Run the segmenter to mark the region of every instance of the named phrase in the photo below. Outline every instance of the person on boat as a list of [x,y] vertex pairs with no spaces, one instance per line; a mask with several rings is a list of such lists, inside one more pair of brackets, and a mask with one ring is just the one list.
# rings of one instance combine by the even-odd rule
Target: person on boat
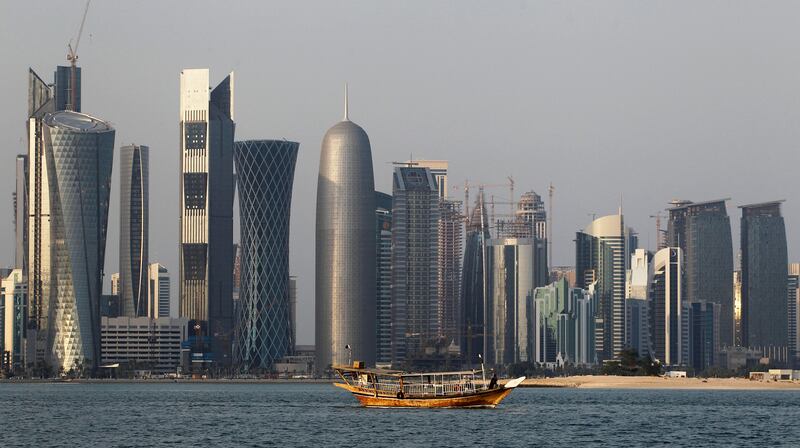
[[490,380],[489,387],[487,388],[492,389],[497,388],[498,384],[498,380],[496,372],[493,372],[492,378]]

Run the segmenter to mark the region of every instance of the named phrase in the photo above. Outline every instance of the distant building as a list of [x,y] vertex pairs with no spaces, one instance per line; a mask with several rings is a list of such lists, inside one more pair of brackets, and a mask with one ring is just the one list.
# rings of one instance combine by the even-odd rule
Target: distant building
[[683,297],[685,302],[712,302],[721,304],[720,325],[720,347],[731,346],[734,341],[733,278],[733,259],[731,229],[726,207],[726,200],[719,200],[696,203],[689,201],[672,201],[673,207],[669,209],[668,238],[668,246],[681,248],[684,261],[683,278],[684,284]]
[[741,270],[737,270],[733,272],[733,288],[734,300],[733,304],[734,308],[734,345],[738,347],[742,346],[741,322],[742,314],[742,283]]
[[786,271],[788,263],[785,227],[780,208],[781,201],[741,206],[742,296],[742,328],[743,346],[754,347],[789,347],[788,320],[783,317],[788,315],[787,302],[787,286]]
[[396,167],[393,178],[392,241],[392,338],[393,365],[411,361],[437,342],[439,332],[438,323],[438,227],[440,214],[438,193],[435,181],[429,169],[414,167]]
[[535,260],[534,253],[534,240],[530,238],[498,238],[489,240],[489,267],[491,291],[489,306],[489,352],[484,356],[487,363],[500,366],[520,362],[531,362],[534,356],[532,334],[533,298],[535,286],[534,281]]
[[152,263],[148,265],[147,278],[147,288],[146,292],[147,302],[146,316],[152,318],[177,317],[177,311],[172,309],[170,289],[170,278],[169,273],[165,266],[158,263]]
[[652,275],[650,262],[651,254],[643,249],[635,249],[634,253],[631,258],[630,268],[627,272],[626,287],[626,347],[634,349],[641,356],[649,356],[650,352],[649,297],[650,279]]
[[800,357],[800,332],[797,331],[800,326],[800,263],[791,263],[789,266],[789,272],[787,284],[787,302],[790,355],[796,359]]
[[576,288],[570,288],[566,279],[563,278],[545,287],[535,288],[535,314],[533,320],[533,336],[531,341],[534,348],[534,361],[538,363],[570,363],[574,365],[587,365],[595,363],[594,348],[594,308],[593,285],[587,290]]
[[198,346],[192,349],[203,350],[202,359],[212,358],[220,365],[230,365],[233,334],[233,208],[234,192],[233,157],[234,133],[234,74],[230,73],[220,84],[210,90],[209,69],[185,69],[180,72],[179,87],[179,135],[180,179],[179,268],[178,275],[180,316],[188,318],[193,328],[199,324],[199,336],[210,342],[208,346]]
[[677,247],[668,247],[658,251],[653,258],[653,274],[650,289],[650,320],[652,355],[664,365],[669,366],[685,365],[688,354],[684,350],[686,328],[682,319],[684,299],[682,291],[682,250]]
[[576,285],[576,271],[574,266],[553,266],[550,271],[550,282],[552,283],[557,281],[563,278],[567,280],[571,287]]
[[372,155],[369,139],[363,128],[349,120],[347,99],[345,94],[345,118],[326,132],[321,148],[317,193],[316,225],[315,336],[316,356],[315,367],[317,374],[323,374],[331,364],[345,364],[354,359],[364,361],[369,367],[375,364],[376,336],[376,290],[375,194]]
[[721,305],[711,302],[693,302],[684,304],[685,326],[684,331],[688,338],[686,345],[688,346],[688,365],[694,368],[696,372],[701,372],[712,366],[719,365],[720,341],[720,315]]
[[108,317],[113,318],[120,317],[121,311],[120,313],[121,308],[119,299],[119,295],[107,294],[103,294],[101,297],[99,307],[101,317]]
[[376,215],[376,294],[377,304],[376,309],[377,313],[376,318],[376,362],[382,364],[391,363],[392,355],[391,342],[392,338],[391,295],[391,270],[392,218],[392,195],[375,191]]
[[102,294],[102,274],[104,268],[115,132],[110,124],[94,117],[76,112],[64,111],[46,115],[42,124],[50,187],[49,204],[51,208],[49,227],[54,244],[50,250],[51,283],[56,288],[50,290],[50,313],[53,318],[49,323],[48,348],[50,364],[54,369],[68,371],[78,363],[93,370],[100,361],[100,345],[98,305]]
[[289,253],[289,226],[291,207],[292,189],[299,143],[282,140],[248,140],[235,143],[234,154],[239,203],[241,246],[241,288],[239,294],[239,313],[236,318],[234,362],[237,367],[246,371],[254,369],[272,369],[275,362],[284,356],[291,355],[294,348],[293,312],[290,296]]
[[120,290],[120,274],[121,273],[117,272],[116,273],[112,273],[110,277],[111,289],[111,294],[113,295],[117,295],[118,297]]
[[595,351],[599,361],[615,359],[625,346],[625,279],[629,261],[629,252],[626,247],[629,240],[628,232],[621,214],[600,217],[595,220],[581,232],[576,233],[576,287],[584,289],[596,281],[595,336]]
[[488,260],[489,256],[487,245],[490,238],[489,222],[485,205],[483,191],[481,190],[471,214],[466,223],[466,233],[461,292],[461,316],[459,326],[461,333],[460,349],[466,365],[470,367],[479,364],[478,354],[485,357],[489,349],[488,340],[488,311],[489,303]]
[[14,371],[21,371],[24,367],[24,358],[23,345],[26,327],[27,289],[27,280],[23,277],[22,269],[16,268],[8,276],[2,279],[2,301],[0,301],[0,333],[3,342],[0,346],[0,370],[7,369]]
[[15,166],[16,176],[15,190],[13,194],[14,214],[15,250],[15,262],[14,267],[18,269],[27,269],[28,236],[27,232],[28,228],[28,194],[27,189],[28,167],[28,156],[23,154],[16,156],[16,162]]
[[[72,86],[71,80],[72,66],[57,66],[54,76],[54,98],[56,111],[68,111],[81,112],[81,67],[75,67],[75,86]],[[73,96],[73,88],[75,91]]]
[[297,277],[290,275],[289,280],[289,292],[290,314],[290,319],[291,337],[292,341],[297,342]]
[[147,294],[148,289],[149,217],[149,147],[140,145],[127,145],[120,148],[121,169],[120,182],[119,265],[119,294],[123,315],[131,317],[149,316]]
[[126,364],[131,368],[164,373],[175,372],[181,362],[181,344],[188,339],[188,318],[162,318],[152,319],[145,317],[134,318],[126,317],[111,318],[102,316],[100,324],[100,330],[102,353],[102,364],[106,365],[115,363]]
[[549,283],[550,273],[547,264],[548,249],[546,211],[541,197],[532,190],[521,195],[514,216],[507,220],[498,220],[496,224],[497,228],[496,237],[501,238],[527,238],[533,240],[534,247],[535,265],[534,282],[536,287],[543,286]]
[[461,292],[461,266],[463,222],[461,211],[461,202],[449,200],[440,200],[439,205],[438,237],[437,288],[437,320],[438,340],[447,344],[460,344],[460,339],[459,321]]

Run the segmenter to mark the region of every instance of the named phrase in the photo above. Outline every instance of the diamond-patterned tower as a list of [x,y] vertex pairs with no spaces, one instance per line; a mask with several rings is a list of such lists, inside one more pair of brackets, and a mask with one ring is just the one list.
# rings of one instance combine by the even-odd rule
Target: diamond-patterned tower
[[370,142],[364,129],[349,120],[346,100],[344,120],[330,128],[324,136],[321,149],[317,193],[316,225],[315,308],[316,369],[318,374],[324,373],[330,364],[346,364],[348,359],[364,361],[368,365],[374,365],[376,356],[376,257],[374,181]]
[[108,123],[88,115],[69,111],[64,111],[46,115],[43,126],[50,191],[52,246],[52,286],[49,314],[49,352],[51,365],[56,369],[95,368],[100,361],[100,302],[104,261],[115,131]]
[[121,164],[120,189],[120,238],[119,242],[120,296],[121,311],[123,316],[134,317],[148,316],[148,301],[147,297],[148,287],[149,193],[149,147],[140,145],[128,145],[120,148]]
[[241,268],[241,283],[235,333],[234,363],[243,370],[260,369],[270,369],[276,360],[293,352],[294,345],[289,285],[289,235],[290,213],[293,179],[299,143],[282,140],[249,140],[234,143],[234,160],[239,197]]

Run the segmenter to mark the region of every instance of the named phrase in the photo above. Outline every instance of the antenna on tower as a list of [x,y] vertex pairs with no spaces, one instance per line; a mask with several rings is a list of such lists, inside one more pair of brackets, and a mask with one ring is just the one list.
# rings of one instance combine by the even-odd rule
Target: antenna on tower
[[348,89],[348,85],[349,84],[345,83],[344,104],[344,121],[349,121],[349,108]]

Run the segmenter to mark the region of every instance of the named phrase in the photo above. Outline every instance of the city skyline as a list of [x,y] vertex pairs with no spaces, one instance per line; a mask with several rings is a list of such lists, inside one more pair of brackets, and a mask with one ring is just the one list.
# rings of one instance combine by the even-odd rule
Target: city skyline
[[[799,112],[782,97],[798,90],[791,81],[800,71],[793,61],[779,62],[776,58],[795,51],[793,43],[775,41],[788,25],[768,7],[755,13],[742,5],[724,17],[718,35],[710,36],[699,22],[710,13],[701,7],[697,18],[678,17],[681,6],[665,7],[667,16],[680,21],[687,35],[722,52],[712,55],[693,47],[685,57],[672,52],[683,44],[668,45],[657,33],[667,33],[660,21],[651,34],[631,23],[631,18],[650,24],[652,13],[636,10],[604,12],[592,22],[589,13],[558,7],[453,7],[432,6],[431,18],[414,18],[412,6],[394,6],[398,20],[422,31],[407,44],[429,66],[424,76],[411,66],[400,72],[401,85],[391,89],[382,82],[386,71],[399,67],[376,55],[360,34],[344,31],[333,41],[365,52],[366,56],[346,55],[343,63],[324,75],[274,71],[264,84],[258,64],[243,60],[246,49],[284,56],[308,70],[314,57],[331,64],[320,36],[272,44],[248,41],[242,50],[212,43],[223,34],[202,37],[199,50],[181,37],[159,48],[146,37],[140,48],[123,47],[126,63],[115,57],[115,26],[144,23],[145,12],[99,4],[90,11],[81,60],[82,108],[115,123],[118,147],[135,140],[151,144],[153,178],[161,178],[152,190],[165,192],[151,206],[151,259],[163,262],[174,275],[173,284],[177,289],[177,165],[174,114],[177,102],[177,74],[184,67],[211,67],[214,74],[227,67],[237,70],[237,115],[241,117],[237,138],[265,135],[295,139],[308,148],[316,148],[341,98],[340,87],[345,80],[351,81],[353,102],[358,104],[357,121],[371,132],[376,190],[390,191],[391,169],[386,162],[409,156],[450,160],[449,184],[458,188],[465,178],[493,184],[513,174],[521,190],[544,192],[550,180],[556,185],[553,265],[573,264],[571,235],[590,221],[585,214],[603,215],[615,211],[622,192],[627,224],[637,229],[643,246],[655,249],[654,222],[647,216],[667,207],[670,199],[731,197],[727,214],[733,218],[738,205],[786,196],[784,209],[790,261],[797,261],[800,239],[795,223],[800,219],[795,177],[787,167],[797,160]],[[7,160],[0,191],[6,192],[9,215],[13,177],[11,157],[25,152],[25,78],[28,65],[47,78],[56,65],[64,65],[63,48],[73,32],[74,21],[67,20],[33,40],[20,42],[19,50],[5,59],[9,77],[2,87],[8,106],[3,111],[2,143]],[[291,273],[298,276],[299,343],[313,341],[313,255],[314,180],[319,155],[312,149],[299,158],[291,234]],[[578,34],[574,41],[562,42],[557,53],[530,37],[539,35],[523,26],[520,40],[532,45],[537,62],[519,66],[511,50],[492,56],[493,46],[513,37],[504,31],[486,44],[467,32],[484,18],[493,24],[525,20],[548,27],[565,26]],[[660,77],[643,64],[633,64],[645,81],[614,81],[625,55],[653,62],[640,47],[602,47],[624,42],[623,37],[630,31],[645,32],[645,44],[652,44],[673,66],[694,63],[710,72]],[[593,45],[579,27],[599,30],[599,44],[611,60],[606,70],[589,79],[575,74],[560,83],[549,78],[580,67]],[[439,24],[463,37],[482,62],[511,61],[507,86],[496,85],[505,79],[475,65],[433,28]],[[749,14],[748,30],[769,18],[778,22],[759,42],[742,50],[736,43],[727,44],[735,18]],[[17,5],[5,16],[0,32],[4,42],[13,42],[11,34],[25,29],[36,12],[45,5]],[[116,272],[119,194],[112,192],[105,273]],[[573,179],[577,159],[613,173],[607,181],[595,186]],[[782,65],[770,86],[746,89],[759,60]],[[0,233],[0,260],[11,267],[14,253],[11,220],[3,220]],[[421,44],[425,37],[437,37],[435,48],[453,50],[454,60],[439,60]],[[390,13],[362,9],[360,17],[373,19],[368,28],[384,26]],[[725,72],[732,80],[706,85],[702,81],[730,65],[751,70]],[[679,156],[697,158],[690,168],[659,156],[669,149]],[[613,172],[622,159],[636,163],[644,174]],[[681,185],[646,173],[669,172],[681,166]],[[290,54],[307,40],[320,47],[306,56]],[[576,82],[582,92],[559,99],[544,92],[549,86],[562,96]],[[46,5],[65,18],[76,14],[66,5]],[[599,89],[605,81],[620,98],[585,91]],[[408,129],[424,133],[426,144],[418,148]],[[244,6],[238,5],[219,14],[241,18]],[[513,69],[528,77],[532,69],[540,71],[530,87]],[[738,245],[738,219],[731,219],[735,256]],[[298,21],[300,12],[285,6],[289,24]],[[361,64],[370,59],[379,61],[374,71],[365,73]],[[453,68],[465,79],[446,88]],[[617,100],[622,104],[602,117],[600,110]],[[341,19],[334,7],[321,5],[319,10]],[[481,80],[486,92],[465,89]],[[119,186],[119,170],[113,170],[112,190]],[[176,12],[168,7],[160,21],[174,18]],[[384,38],[390,45],[398,32],[391,29]],[[562,55],[571,48],[580,50],[574,59]],[[512,40],[510,44],[517,51],[528,48]],[[661,89],[671,93],[675,99],[658,96]],[[498,117],[488,116],[482,109],[497,110]],[[110,82],[126,84],[131,89],[118,89]],[[641,118],[624,113],[626,107],[637,112]],[[432,126],[435,117],[444,119],[442,126]],[[461,199],[461,192],[450,190],[451,198]],[[593,178],[588,167],[577,172]],[[253,17],[266,16],[269,10],[257,11]],[[508,97],[518,90],[521,102]],[[493,193],[505,198],[505,188]],[[695,87],[682,94],[680,86]],[[466,98],[452,101],[467,90]],[[3,53],[15,51],[3,45]]]

